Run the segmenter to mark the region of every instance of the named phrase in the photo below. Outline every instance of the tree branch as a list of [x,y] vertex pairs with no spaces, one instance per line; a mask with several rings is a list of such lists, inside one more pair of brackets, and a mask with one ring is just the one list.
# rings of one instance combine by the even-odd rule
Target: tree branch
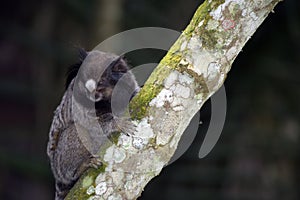
[[90,169],[79,180],[65,199],[135,199],[139,197],[147,183],[154,177],[158,175],[162,169],[168,162],[174,153],[181,136],[192,118],[199,110],[205,101],[221,87],[234,60],[244,45],[275,6],[281,0],[206,0],[197,10],[191,22],[151,75],[141,91],[130,103],[130,108],[132,112],[132,117],[137,126],[137,130],[134,136],[129,136],[122,134],[103,152],[105,165],[100,169],[96,170]]

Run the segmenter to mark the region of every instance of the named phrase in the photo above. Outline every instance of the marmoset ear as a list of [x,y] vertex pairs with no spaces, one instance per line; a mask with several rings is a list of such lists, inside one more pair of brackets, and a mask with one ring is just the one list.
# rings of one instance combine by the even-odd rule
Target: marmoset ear
[[111,75],[110,75],[112,80],[114,81],[118,81],[129,69],[128,66],[126,62],[123,58],[123,56],[121,56],[119,57],[112,62],[109,67]]

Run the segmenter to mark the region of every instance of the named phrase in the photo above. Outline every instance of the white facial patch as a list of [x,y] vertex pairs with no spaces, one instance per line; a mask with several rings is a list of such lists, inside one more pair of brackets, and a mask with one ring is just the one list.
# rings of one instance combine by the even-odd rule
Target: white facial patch
[[93,92],[96,88],[96,84],[95,80],[91,79],[90,78],[87,82],[86,80],[85,86],[88,90],[89,92]]

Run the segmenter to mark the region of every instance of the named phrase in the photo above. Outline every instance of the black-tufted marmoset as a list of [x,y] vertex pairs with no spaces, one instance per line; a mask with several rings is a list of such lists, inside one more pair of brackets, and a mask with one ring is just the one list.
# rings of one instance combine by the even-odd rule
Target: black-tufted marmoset
[[128,123],[117,123],[119,117],[113,116],[111,102],[113,91],[121,77],[128,87],[133,96],[139,91],[139,87],[125,60],[120,56],[95,50],[88,52],[81,50],[80,57],[80,62],[72,66],[68,74],[66,85],[66,90],[59,105],[55,111],[49,134],[49,140],[47,148],[47,153],[49,158],[52,171],[55,179],[56,189],[55,200],[62,200],[67,194],[83,172],[84,172],[90,167],[96,167],[101,165],[101,159],[97,157],[97,153],[106,140],[113,132],[130,132]]

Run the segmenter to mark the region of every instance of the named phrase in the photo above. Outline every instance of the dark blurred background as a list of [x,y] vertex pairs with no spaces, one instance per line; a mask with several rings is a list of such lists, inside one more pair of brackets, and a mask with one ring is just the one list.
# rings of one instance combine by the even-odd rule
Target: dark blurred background
[[[300,97],[300,4],[298,0],[286,0],[278,5],[247,44],[234,63],[225,84],[227,93],[227,116],[225,126],[220,139],[211,153],[203,159],[198,159],[198,153],[208,126],[210,117],[210,102],[207,102],[201,112],[201,124],[196,138],[186,153],[177,161],[164,169],[146,188],[140,200],[157,199],[175,200],[188,199],[194,200],[207,199],[268,200],[282,199],[293,200],[300,199],[299,187],[300,183],[299,161],[300,129],[300,107],[299,103]],[[65,73],[69,65],[77,61],[77,48],[81,47],[90,50],[107,37],[128,29],[149,26],[157,26],[182,31],[188,23],[201,1],[191,0],[107,0],[99,1],[69,0],[39,1],[35,0],[19,1],[5,1],[1,3],[0,60],[0,90],[1,94],[0,105],[0,126],[1,130],[0,147],[0,200],[26,200],[53,199],[54,191],[54,183],[46,155],[46,146],[49,128],[54,110],[63,95]],[[128,59],[133,66],[151,62],[158,62],[165,53],[160,50],[137,50],[128,55]]]

